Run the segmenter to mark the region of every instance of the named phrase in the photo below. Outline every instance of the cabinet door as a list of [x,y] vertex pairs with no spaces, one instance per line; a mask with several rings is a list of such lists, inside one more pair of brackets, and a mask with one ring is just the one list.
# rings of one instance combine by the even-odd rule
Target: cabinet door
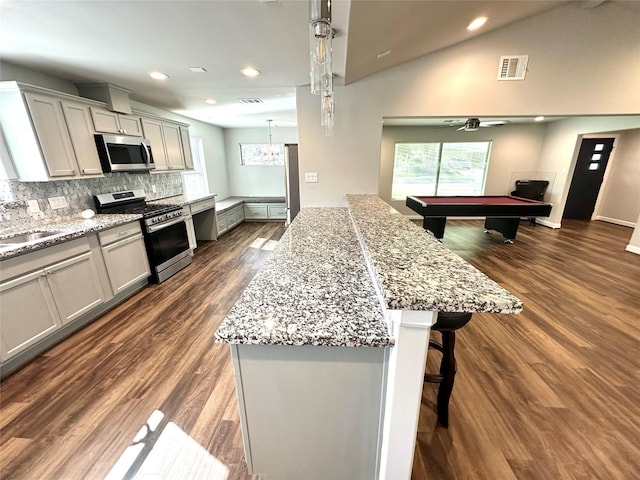
[[282,205],[269,205],[268,208],[268,213],[269,219],[286,219],[286,208],[284,204]]
[[62,101],[62,106],[73,149],[82,175],[102,175],[102,169],[95,142],[94,135],[94,131],[89,106]]
[[144,118],[141,120],[143,129],[144,137],[151,141],[151,145],[153,158],[155,163],[156,171],[168,170],[169,167],[165,147],[162,123],[154,120]]
[[268,219],[267,205],[251,204],[244,204],[244,215],[245,219]]
[[124,134],[132,136],[142,136],[142,130],[141,121],[139,117],[128,115],[118,115],[118,117],[120,128]]
[[92,252],[87,252],[44,269],[59,313],[63,324],[69,323],[85,314],[104,302],[104,296]]
[[0,335],[1,339],[0,358],[3,361],[25,349],[61,327],[60,319],[43,270],[40,270],[0,284],[0,303],[2,307],[2,322],[0,322]]
[[226,213],[220,213],[222,214],[217,214],[216,220],[217,224],[217,233],[220,234],[228,229],[228,218]]
[[186,169],[194,169],[193,157],[192,156],[190,140],[189,131],[187,127],[179,126],[183,154],[185,166]]
[[63,113],[60,100],[51,97],[30,93],[24,93],[28,105],[32,120],[50,177],[67,176],[72,176],[76,174],[76,161]]
[[111,133],[120,134],[120,127],[117,113],[102,109],[95,108],[91,108],[91,114],[95,131],[103,133]]
[[166,151],[168,164],[170,169],[180,170],[184,170],[185,166],[183,155],[179,126],[174,124],[163,122],[163,130],[165,142],[165,149]]
[[133,284],[148,277],[151,274],[148,262],[144,242],[142,235],[136,235],[103,247],[102,248],[103,255],[113,293],[117,294]]

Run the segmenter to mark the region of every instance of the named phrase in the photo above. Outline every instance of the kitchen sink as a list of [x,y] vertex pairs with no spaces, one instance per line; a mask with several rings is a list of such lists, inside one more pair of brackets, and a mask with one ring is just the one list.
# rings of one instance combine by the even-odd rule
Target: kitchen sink
[[53,231],[42,231],[24,234],[15,235],[4,239],[0,239],[0,246],[15,245],[32,242],[39,239],[44,238],[58,234],[61,232]]

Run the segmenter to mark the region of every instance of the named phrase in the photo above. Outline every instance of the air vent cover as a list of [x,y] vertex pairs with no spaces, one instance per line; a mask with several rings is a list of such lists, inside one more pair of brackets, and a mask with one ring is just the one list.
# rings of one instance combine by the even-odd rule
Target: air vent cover
[[528,59],[528,55],[512,55],[510,56],[504,56],[500,57],[497,80],[524,80],[525,78]]
[[240,98],[239,101],[240,103],[249,104],[259,104],[264,102],[260,99],[256,98]]

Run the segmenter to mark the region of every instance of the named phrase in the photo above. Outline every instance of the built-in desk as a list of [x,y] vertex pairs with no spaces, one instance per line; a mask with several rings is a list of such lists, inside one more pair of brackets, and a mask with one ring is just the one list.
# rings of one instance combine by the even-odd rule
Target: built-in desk
[[519,313],[523,303],[376,197],[369,195],[347,195],[349,208],[303,208],[216,332],[216,340],[230,344],[248,472],[273,478],[327,479],[410,479],[429,333],[438,311]]

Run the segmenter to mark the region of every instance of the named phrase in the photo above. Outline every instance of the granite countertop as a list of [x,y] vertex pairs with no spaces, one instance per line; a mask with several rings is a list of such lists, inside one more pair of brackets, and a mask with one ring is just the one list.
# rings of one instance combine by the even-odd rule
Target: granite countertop
[[99,214],[90,219],[76,218],[68,218],[57,222],[36,227],[26,228],[19,226],[0,229],[0,239],[5,239],[17,235],[38,232],[57,232],[53,235],[26,243],[7,245],[0,245],[0,260],[6,259],[48,247],[92,233],[111,228],[133,221],[138,221],[143,216],[136,214]]
[[223,343],[277,345],[307,345],[369,347],[386,347],[393,344],[393,339],[389,334],[380,301],[367,268],[361,247],[346,208],[308,208],[301,211],[215,333],[216,340]]
[[455,254],[429,234],[388,205],[376,195],[346,195],[351,216],[365,247],[365,254],[373,269],[387,308],[393,310],[432,310],[450,312],[473,312],[518,313],[522,310],[522,302],[484,274]]
[[157,204],[178,204],[183,206],[195,203],[204,200],[215,198],[218,194],[180,194],[182,195],[177,195],[163,198],[159,199],[147,200],[148,203]]

